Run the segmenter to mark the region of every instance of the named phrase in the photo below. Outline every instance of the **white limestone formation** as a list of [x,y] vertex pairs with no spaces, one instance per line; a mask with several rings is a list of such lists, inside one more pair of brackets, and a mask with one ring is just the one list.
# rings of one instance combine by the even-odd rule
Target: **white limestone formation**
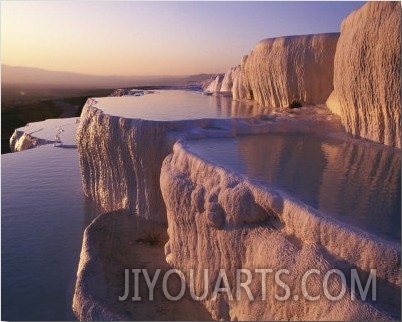
[[[210,92],[231,91],[235,100],[251,99],[263,106],[284,108],[294,101],[307,105],[327,104],[339,117],[334,117],[327,108],[305,107],[287,112],[244,118],[160,121],[125,118],[106,114],[89,100],[84,107],[77,136],[84,193],[108,211],[123,209],[144,219],[168,224],[169,240],[165,247],[166,262],[185,273],[195,268],[194,288],[197,295],[204,290],[203,269],[209,269],[208,294],[211,294],[221,268],[225,269],[232,289],[236,280],[235,269],[244,268],[252,270],[261,268],[286,269],[291,273],[283,278],[297,298],[279,302],[273,295],[283,295],[283,289],[270,278],[266,286],[267,300],[262,300],[261,281],[256,278],[249,286],[257,300],[230,300],[228,294],[221,293],[214,299],[208,296],[203,303],[216,319],[246,320],[296,319],[301,320],[390,320],[387,304],[351,300],[351,286],[345,285],[345,295],[338,301],[329,301],[322,287],[325,273],[335,268],[346,272],[354,269],[366,278],[370,270],[375,267],[379,292],[392,300],[400,298],[401,279],[400,246],[327,217],[281,191],[255,182],[207,162],[186,150],[185,140],[209,137],[230,137],[243,134],[296,132],[326,134],[345,138],[345,133],[339,131],[340,118],[347,132],[388,145],[400,147],[400,3],[368,3],[344,20],[340,34],[326,34],[275,38],[261,41],[249,55],[244,57],[240,66],[232,68],[223,77],[217,76],[206,89]],[[318,269],[320,273],[310,276],[308,293],[321,296],[316,302],[303,297],[302,278],[307,269]],[[332,187],[331,174],[326,172],[320,198],[328,198]],[[327,286],[330,294],[338,294],[344,286],[338,275]],[[324,145],[323,150],[330,163],[340,163],[340,158]],[[84,270],[88,263],[84,262],[80,269]],[[353,151],[344,157],[352,158]],[[381,158],[381,152],[374,157]]]
[[233,80],[233,73],[235,73],[238,67],[232,67],[234,68],[230,68],[225,74],[222,81],[220,89],[220,92],[228,93],[229,92],[231,93],[232,91],[234,78]]
[[78,149],[80,157],[83,191],[86,196],[94,200],[107,211],[125,209],[146,219],[153,219],[160,222],[165,222],[165,208],[161,198],[158,181],[162,160],[168,154],[169,140],[167,132],[174,129],[177,125],[169,122],[155,122],[137,119],[127,119],[105,114],[100,110],[92,106],[93,100],[89,99],[83,109],[81,116],[81,122],[77,134]]
[[212,79],[212,80],[206,88],[205,90],[206,92],[217,93],[221,91],[222,82],[224,77],[220,76],[222,75],[217,75],[216,77]]
[[95,100],[89,99],[82,110],[81,119],[77,134],[77,138],[84,194],[99,204],[107,211],[123,209],[149,220],[160,222],[166,222],[166,210],[160,190],[159,179],[161,166],[164,159],[172,150],[173,144],[180,139],[188,139],[214,137],[231,137],[242,134],[297,132],[327,133],[329,129],[338,129],[337,122],[327,120],[328,110],[319,108],[300,110],[300,120],[295,122],[292,115],[262,115],[246,118],[182,120],[162,121],[135,119],[130,119],[106,114],[94,104]]
[[397,2],[368,2],[364,6],[350,14],[342,23],[341,32],[336,51],[334,66],[334,90],[327,102],[327,106],[333,111],[341,116],[345,130],[360,137],[392,146],[401,147],[401,61],[401,4]]
[[246,99],[247,97],[247,91],[244,82],[244,77],[242,73],[241,67],[239,66],[233,71],[232,75],[233,79],[232,96],[234,100]]
[[[270,267],[274,269],[285,268],[291,270],[293,279],[289,281],[291,288],[299,291],[301,272],[310,268],[326,270],[343,266],[356,268],[365,275],[372,267],[377,268],[377,277],[400,288],[399,262],[400,252],[399,247],[348,227],[325,217],[281,192],[250,183],[247,179],[229,173],[223,169],[209,164],[187,153],[182,145],[185,140],[212,137],[231,137],[243,134],[274,133],[316,133],[322,136],[329,134],[342,137],[340,122],[323,107],[304,107],[297,110],[246,118],[163,121],[131,119],[106,114],[89,99],[83,109],[78,134],[78,142],[84,194],[98,202],[107,211],[123,209],[144,219],[168,224],[169,241],[166,245],[166,261],[183,271],[198,267],[198,275],[202,267],[211,269],[211,281],[215,282],[217,269]],[[312,303],[304,300],[279,303],[275,300],[268,302],[229,301],[220,295],[216,301],[206,300],[205,305],[215,318],[248,319],[289,319],[387,319],[387,314],[362,301],[352,302],[346,299],[336,304],[336,310],[329,307],[334,304],[323,297],[322,301]],[[77,309],[84,314],[92,311],[84,306],[92,301],[90,292],[81,294]],[[89,263],[84,255],[80,269],[85,271]],[[197,295],[201,292],[202,279],[198,279],[196,286]],[[331,290],[335,293],[340,284],[338,280]],[[271,288],[268,294],[274,294],[279,289]],[[85,285],[86,278],[82,277],[80,284]],[[228,277],[231,284],[234,280],[233,275]],[[252,289],[258,294],[257,285]],[[168,156],[174,148],[174,154]]]
[[[73,301],[73,310],[77,318],[81,321],[154,321],[169,320],[204,321],[211,320],[211,316],[201,303],[192,299],[188,291],[177,301],[171,301],[163,294],[163,277],[171,268],[166,262],[164,256],[164,244],[167,238],[166,226],[143,220],[123,211],[117,211],[110,213],[106,213],[99,216],[85,229]],[[154,285],[153,294],[153,299],[149,300],[149,290],[142,273],[136,286],[141,300],[133,301],[132,296],[134,289],[131,276],[129,286],[131,293],[124,300],[125,288],[125,270],[131,268],[146,269],[150,276],[154,277],[156,268],[162,270]],[[179,279],[170,278],[168,282],[168,290],[172,295],[180,293],[181,283]]]
[[295,101],[308,105],[324,104],[333,89],[333,62],[336,45],[339,35],[338,33],[300,36],[292,36],[261,40],[249,55],[244,57],[239,71],[232,71],[233,86],[232,91],[234,99],[253,99],[263,106],[278,107],[284,108]]
[[74,117],[72,118],[49,119],[44,121],[30,123],[23,127],[16,129],[10,139],[10,147],[12,152],[17,152],[37,147],[46,144],[53,144],[59,147],[76,147],[76,134],[79,118]]
[[[255,300],[250,302],[244,293],[238,302],[235,292],[231,301],[226,293],[220,293],[216,299],[206,297],[205,304],[215,319],[248,320],[377,320],[390,318],[385,312],[366,302],[351,299],[351,289],[346,287],[346,295],[337,301],[331,301],[324,296],[323,281],[324,275],[334,267],[347,271],[354,267],[363,275],[373,267],[377,267],[377,280],[383,279],[400,287],[401,283],[399,270],[400,254],[399,246],[349,228],[332,219],[324,217],[281,191],[257,184],[205,161],[186,150],[185,145],[178,143],[174,146],[174,153],[168,156],[163,163],[161,175],[161,189],[167,209],[169,241],[165,247],[166,259],[172,266],[184,272],[194,269],[196,278],[193,286],[196,294],[202,294],[204,287],[203,269],[209,269],[209,294],[213,294],[213,289],[218,277],[219,269],[225,269],[231,290],[235,289],[236,281],[235,269],[245,268],[253,271],[260,268],[269,268],[273,270],[266,284],[266,302],[263,298],[260,274],[253,275],[253,281],[249,286]],[[284,295],[283,289],[274,281],[273,276],[280,269],[287,269],[290,273],[283,279],[298,300],[277,301],[273,294]],[[304,273],[310,269],[317,269],[320,273],[308,282],[308,293],[321,297],[313,302],[302,296],[301,281]],[[338,277],[330,285],[328,291],[332,294],[339,294],[342,287],[342,281]]]
[[12,152],[18,152],[33,148],[42,145],[50,143],[49,141],[37,138],[30,135],[26,133],[21,131],[15,130],[13,134],[10,139],[10,148]]

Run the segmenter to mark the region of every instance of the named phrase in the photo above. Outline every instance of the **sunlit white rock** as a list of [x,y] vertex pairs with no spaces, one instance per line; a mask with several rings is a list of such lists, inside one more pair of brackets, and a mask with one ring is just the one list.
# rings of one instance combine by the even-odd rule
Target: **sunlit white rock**
[[[105,210],[110,211],[123,208],[144,218],[166,223],[166,210],[160,190],[159,179],[160,171],[163,160],[172,150],[172,146],[177,140],[187,138],[229,137],[241,134],[271,133],[288,131],[293,133],[307,131],[321,133],[336,129],[340,130],[338,121],[326,121],[328,109],[316,108],[301,110],[300,121],[296,122],[290,114],[259,115],[265,111],[256,106],[248,108],[244,105],[236,107],[239,102],[232,102],[230,106],[232,118],[218,118],[190,119],[196,112],[188,114],[185,101],[182,106],[188,119],[180,119],[168,113],[165,122],[160,114],[156,113],[156,119],[152,119],[155,114],[138,106],[141,111],[142,118],[133,119],[112,115],[114,99],[117,105],[123,99],[133,103],[137,99],[146,99],[147,95],[139,97],[113,97],[89,99],[83,109],[77,135],[83,184],[83,190],[85,195],[101,204]],[[127,113],[135,116],[136,106],[128,105],[115,110],[118,115],[124,115],[124,109],[131,109]],[[220,103],[227,102],[226,98],[214,97],[204,97],[205,100],[212,99]],[[223,116],[223,103],[217,111]],[[179,109],[177,115],[184,112]],[[200,94],[197,98],[203,98]],[[310,126],[313,122],[315,127]],[[148,115],[148,119],[143,119]]]
[[221,87],[220,90],[222,92],[232,92],[234,78],[233,72],[234,74],[237,68],[238,67],[232,67],[226,72],[222,81]]
[[212,80],[205,90],[205,92],[209,92],[216,93],[221,91],[221,89],[223,78],[221,75],[219,75],[212,79]]
[[228,70],[226,84],[230,83],[229,79],[231,75],[233,85],[232,90],[234,99],[254,99],[262,106],[281,107],[286,107],[294,101],[304,104],[324,104],[333,89],[333,63],[337,41],[340,34],[334,33],[332,34],[321,34],[301,36],[291,36],[261,40],[251,53],[243,58],[240,68],[234,68],[230,74]]
[[74,117],[72,118],[50,119],[43,121],[30,123],[23,127],[16,129],[10,139],[10,147],[13,152],[21,151],[45,144],[53,144],[57,146],[70,147],[76,147],[76,134],[79,118]]
[[334,83],[334,90],[327,102],[328,107],[333,111],[341,116],[346,131],[358,136],[388,145],[401,147],[401,72],[401,34],[400,30],[401,20],[401,4],[397,2],[370,2],[350,14],[343,22],[335,56]]
[[[400,286],[401,282],[399,273],[400,249],[396,243],[389,243],[346,227],[333,220],[323,217],[317,212],[278,190],[259,185],[217,166],[207,162],[188,152],[181,143],[174,145],[174,153],[168,156],[163,163],[161,175],[161,189],[167,209],[169,242],[166,248],[166,260],[174,267],[186,273],[195,268],[196,279],[194,283],[196,294],[203,292],[203,269],[209,269],[209,295],[213,290],[219,269],[226,269],[231,289],[235,288],[235,268],[245,268],[252,270],[259,268],[269,268],[273,270],[286,269],[290,272],[285,281],[295,295],[299,296],[298,300],[277,301],[273,294],[279,294],[281,289],[274,281],[272,274],[267,283],[267,301],[263,301],[260,281],[255,276],[250,288],[256,297],[256,301],[249,301],[244,295],[241,301],[230,301],[225,294],[220,294],[216,300],[208,297],[204,303],[216,319],[246,320],[282,320],[286,319],[309,320],[320,320],[325,319],[344,320],[389,319],[388,315],[370,304],[359,300],[352,301],[349,287],[344,298],[338,301],[330,301],[324,295],[322,285],[324,275],[332,268],[347,269],[356,268],[366,271],[377,267],[377,277]],[[301,283],[302,275],[310,269],[318,269],[322,275],[309,281],[309,290],[321,298],[315,302],[302,297]],[[342,284],[338,278],[329,290],[332,294],[338,294]],[[342,264],[337,258],[345,260]]]

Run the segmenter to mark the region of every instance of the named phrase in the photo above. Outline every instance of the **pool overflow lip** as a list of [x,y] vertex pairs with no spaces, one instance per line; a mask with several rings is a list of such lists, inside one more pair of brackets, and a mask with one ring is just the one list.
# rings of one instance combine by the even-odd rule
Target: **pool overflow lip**
[[[244,118],[238,118],[238,120],[249,124],[242,130],[233,131],[232,124],[232,118],[215,119],[211,118],[203,119],[206,124],[200,128],[194,127],[193,120],[177,120],[178,123],[188,123],[179,135],[183,144],[186,141],[201,138],[216,137],[220,138],[225,137],[235,137],[238,135],[247,134],[252,131],[253,124],[257,129],[259,126],[263,127],[268,123],[274,124],[278,122],[278,117],[274,115],[267,115],[261,114],[261,115]],[[39,138],[34,142],[38,142],[38,145],[52,143],[57,147],[63,146],[63,143],[60,139],[60,134],[64,131],[62,127],[58,126],[55,141],[47,141]],[[134,99],[138,96],[151,95],[156,96],[171,92],[179,93],[185,91],[167,91],[165,90],[157,92],[152,91],[150,92],[138,91],[134,89],[133,91],[136,95],[132,95]],[[101,111],[100,106],[98,106],[100,98],[87,99],[89,107]],[[351,230],[360,231],[364,234],[368,233],[356,227],[351,227],[346,222],[341,222],[347,227],[349,226]],[[190,93],[185,93],[197,97],[202,95],[192,92]],[[171,135],[173,141],[178,139],[173,130],[173,135]],[[329,137],[335,134],[330,132],[325,135]],[[80,119],[74,119],[74,123],[78,124]],[[19,136],[22,136],[21,131],[17,131]],[[33,137],[34,133],[33,133],[26,134]],[[75,147],[75,145],[65,145],[69,147]],[[373,236],[374,238],[378,238],[380,236]],[[298,130],[295,132],[304,132],[299,130]],[[326,215],[321,213],[321,217]],[[175,121],[165,121],[168,122],[177,122]],[[311,133],[311,131],[307,131],[307,133]],[[137,95],[139,92],[142,95]],[[70,121],[73,119],[67,119]],[[281,130],[277,132],[282,132]]]
[[[243,135],[254,135],[270,133],[284,133],[303,134],[303,133],[320,135],[359,144],[368,144],[365,141],[352,138],[341,131],[339,127],[333,126],[332,122],[326,122],[330,125],[328,130],[325,126],[314,129],[309,118],[300,120],[300,122],[295,122],[293,116],[286,118],[286,116],[273,114],[271,110],[266,114],[260,114],[255,116],[239,118],[220,118],[222,119],[211,118],[175,120],[162,121],[158,120],[140,120],[138,121],[157,123],[166,123],[173,124],[169,128],[166,134],[173,147],[174,142],[185,144],[188,141],[206,138],[220,138],[229,137],[231,138]],[[330,222],[334,222],[354,234],[361,235],[366,239],[371,238],[394,248],[396,243],[388,241],[384,241],[381,237],[374,235],[360,229],[338,221],[328,217],[314,210],[314,216],[324,218]],[[98,105],[100,98],[88,99],[87,105],[87,109],[93,111],[95,115],[106,115]],[[315,121],[321,121],[328,118],[328,111],[322,113],[321,108],[316,109]],[[160,91],[150,94],[154,97],[161,94],[172,92],[170,91]],[[190,95],[202,96],[193,92]],[[120,119],[130,120],[126,118],[117,117]],[[130,119],[135,123],[137,119]],[[112,118],[116,117],[113,115],[108,115]],[[288,195],[284,192],[287,197],[293,199]],[[176,94],[181,91],[173,91]],[[310,115],[311,111],[305,112]],[[398,257],[400,257],[400,250]]]
[[[177,143],[188,153],[203,160],[203,162],[222,168],[226,171],[242,177],[251,183],[274,190],[283,195],[285,199],[292,199],[306,207],[314,209],[314,215],[344,226],[358,234],[364,235],[386,243],[397,244],[400,239],[399,227],[384,225],[384,221],[388,222],[401,212],[396,208],[400,201],[398,190],[400,183],[400,155],[394,148],[369,144],[361,145],[328,136],[323,138],[311,133],[295,134],[246,135],[228,138],[219,138],[200,140],[183,140]],[[295,150],[302,140],[306,151],[314,152],[310,145],[316,150],[318,145],[320,157],[327,157],[323,152],[321,147],[336,150],[336,155],[346,155],[342,166],[346,165],[346,169],[340,169],[337,159],[332,160],[332,167],[336,163],[336,168],[332,168],[326,160],[317,170],[319,174],[313,184],[319,189],[311,189],[291,188],[292,184],[301,185],[298,178],[304,174],[293,168],[304,165],[289,159],[290,165],[285,167],[278,161],[267,160],[265,153],[263,159],[261,154],[264,150],[278,160],[287,160],[282,156],[283,146],[278,147],[277,141],[282,144],[284,140],[292,142],[287,148]],[[355,188],[360,186],[363,190],[358,195],[356,191],[351,191],[351,196],[347,201],[343,198],[334,205],[334,197],[327,201],[321,197],[328,187],[339,190],[335,198],[345,197],[347,188]],[[383,182],[388,186],[382,186],[382,194],[376,196],[375,203],[368,207],[368,203],[373,195],[372,188],[364,190],[365,185],[372,187],[373,182]],[[371,166],[371,160],[377,161],[381,154],[382,166]],[[359,218],[359,222],[343,215],[352,210],[352,216]],[[290,186],[284,170],[293,173]],[[349,176],[334,176],[333,173],[343,171]],[[310,155],[304,155],[305,161],[313,161]],[[281,177],[271,179],[277,172],[282,174]],[[355,169],[352,175],[347,172],[349,168]],[[254,158],[252,153],[257,151],[261,153]],[[370,216],[369,221],[365,222],[363,216]],[[365,170],[357,171],[357,164]],[[344,186],[332,187],[341,182]],[[252,147],[253,143],[257,144],[258,148]],[[330,179],[325,179],[325,172]],[[375,176],[369,177],[373,171]],[[389,179],[391,173],[394,180]],[[292,191],[287,191],[288,185]],[[299,196],[302,190],[304,196]],[[341,200],[342,206],[337,205]],[[378,214],[374,211],[383,211]],[[265,142],[263,147],[260,142]]]
[[[363,257],[357,256],[346,245],[344,249],[337,239],[339,234],[345,240],[352,241],[361,253],[377,255],[377,261],[381,261],[381,256],[387,256],[389,263],[382,263],[375,274],[381,278],[393,284],[400,286],[401,282],[400,268],[401,256],[400,244],[394,240],[385,239],[377,235],[348,224],[338,219],[325,215],[297,198],[289,194],[285,191],[229,170],[200,156],[189,149],[192,141],[178,141],[173,148],[173,166],[185,160],[183,165],[178,165],[183,169],[191,169],[192,165],[201,162],[206,170],[211,172],[211,176],[218,176],[224,173],[230,177],[234,185],[243,185],[254,196],[253,200],[264,199],[258,206],[269,210],[280,223],[272,226],[278,228],[285,228],[285,234],[293,234],[306,241],[322,245],[341,258],[355,265],[364,271],[369,272],[373,263],[365,263]],[[303,221],[299,221],[294,218],[295,213],[302,214]],[[243,224],[234,227],[241,229]],[[310,227],[306,232],[305,227]]]
[[[310,118],[303,118],[303,111],[299,112],[302,116],[299,120],[284,113],[273,113],[267,110],[267,114],[261,114],[244,117],[203,118],[168,120],[164,121],[158,120],[152,120],[130,119],[106,114],[97,106],[97,99],[89,99],[83,111],[78,130],[94,120],[87,117],[88,113],[102,123],[104,121],[111,122],[122,125],[126,127],[135,126],[142,123],[165,124],[166,130],[162,131],[169,148],[164,148],[166,154],[161,160],[169,153],[176,150],[192,140],[208,138],[219,138],[226,137],[231,138],[244,135],[251,135],[273,133],[312,133],[346,140],[363,144],[367,143],[351,138],[341,131],[329,121],[329,129],[321,126],[314,128],[314,121]],[[314,221],[321,220],[330,226],[337,225],[341,227],[346,234],[352,236],[357,240],[361,238],[367,243],[379,251],[383,247],[386,253],[390,251],[397,256],[396,262],[400,264],[400,248],[396,243],[385,241],[378,237],[345,224],[324,216],[307,206],[301,206],[304,210],[308,209]],[[365,286],[359,281],[354,284],[348,281],[347,285],[355,285],[360,293],[356,298],[365,298],[369,291],[375,290],[376,277],[400,285],[400,280],[395,280],[395,274],[391,272],[391,279],[380,268],[379,272],[368,267],[360,267],[358,262],[357,268],[369,273],[370,278]],[[229,295],[224,279],[224,274],[221,283],[210,294],[214,297],[218,293],[225,292]],[[320,108],[312,108],[322,123],[327,114],[321,112]],[[308,271],[307,275],[321,274],[328,281],[328,272]],[[289,196],[284,192],[276,192],[287,198],[300,206],[300,202]],[[242,178],[251,184],[258,187],[258,182],[249,178]],[[342,274],[332,270],[329,274],[336,275],[344,281]],[[375,301],[376,294],[372,293],[370,301]],[[310,294],[304,294],[300,295],[311,300]],[[166,291],[167,298],[176,298]],[[183,275],[174,270],[168,277],[175,274]],[[296,297],[289,296],[285,299],[297,300]],[[343,288],[338,295],[344,296]],[[61,129],[57,128],[58,134],[62,133]],[[242,289],[248,294],[247,288],[243,287]],[[260,185],[259,189],[267,189]],[[296,233],[298,228],[292,227]],[[324,295],[326,295],[325,288],[323,284]],[[233,293],[237,295],[237,288]],[[61,144],[56,142],[55,147]],[[332,300],[336,297],[326,298]],[[349,276],[355,276],[352,272]],[[272,190],[272,186],[267,188]],[[352,300],[356,297],[353,295]]]
[[[205,121],[210,124],[202,126],[203,130],[207,130],[207,134],[203,131],[197,130],[197,127],[191,122],[200,119],[189,119],[181,120],[180,117],[175,120],[168,120],[164,121],[160,120],[150,120],[144,119],[144,121],[159,122],[169,122],[188,123],[187,129],[183,130],[179,137],[185,140],[190,140],[215,137],[219,138],[226,137],[233,137],[239,135],[256,134],[265,133],[264,129],[261,131],[253,131],[253,126],[258,129],[259,125],[263,128],[266,123],[274,123],[278,120],[277,116],[267,115],[262,114],[257,116],[242,118],[236,118],[241,121],[241,120],[249,124],[242,129],[237,129],[237,131],[233,131],[230,123],[233,118],[224,118],[220,119],[210,118],[201,118]],[[101,111],[104,113],[101,106],[98,106],[99,100],[102,98],[92,99],[90,107]],[[293,132],[302,134],[314,132],[311,128],[305,127],[301,127]],[[336,138],[340,134],[326,133],[328,137],[334,136]],[[172,139],[175,140],[175,131],[173,131]],[[274,132],[284,132],[282,128],[277,131],[271,131]],[[349,137],[343,137],[348,139],[353,142],[353,140]],[[320,128],[319,130],[318,129],[319,134],[323,134]],[[155,96],[156,96],[162,92],[157,92]],[[165,93],[170,91],[161,91]],[[145,94],[141,94],[142,97]],[[265,132],[270,132],[269,130]]]

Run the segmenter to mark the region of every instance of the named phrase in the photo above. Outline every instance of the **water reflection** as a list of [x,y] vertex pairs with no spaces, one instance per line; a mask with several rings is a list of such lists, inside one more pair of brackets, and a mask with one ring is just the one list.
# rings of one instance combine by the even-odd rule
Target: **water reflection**
[[213,118],[247,117],[270,113],[270,109],[259,107],[255,102],[247,102],[233,101],[231,97],[219,96],[205,96],[198,92],[185,91],[179,90],[162,90],[154,93],[136,97],[136,96],[109,97],[96,98],[96,106],[108,114],[130,118],[138,118],[152,120],[168,121],[186,119]]
[[222,96],[218,96],[216,97],[209,97],[212,101],[216,100],[216,116],[221,118],[240,117],[251,117],[262,114],[269,114],[273,111],[265,107],[260,106],[254,102],[235,101],[230,98]]
[[325,139],[312,135],[292,135],[269,135],[247,136],[230,139],[219,139],[195,141],[190,143],[190,150],[200,155],[204,158],[227,168],[244,174],[256,180],[273,185],[283,190],[315,208],[324,214],[329,215],[355,226],[389,239],[400,240],[401,184],[400,154],[393,149],[374,145],[358,145],[331,139]]
[[71,309],[76,273],[82,241],[82,231],[97,214],[98,208],[89,200],[83,196],[81,188],[81,178],[78,161],[78,153],[76,149],[62,149],[47,145],[41,147],[13,154],[2,155],[2,314],[3,320],[70,320],[75,319]]
[[355,225],[367,223],[372,229],[381,235],[389,235],[395,239],[400,240],[401,210],[401,181],[400,154],[390,149],[371,148],[367,149],[357,145],[344,143],[334,146],[323,143],[322,148],[327,164],[323,173],[323,178],[319,196],[320,209],[331,211],[332,209],[336,210],[339,217]]

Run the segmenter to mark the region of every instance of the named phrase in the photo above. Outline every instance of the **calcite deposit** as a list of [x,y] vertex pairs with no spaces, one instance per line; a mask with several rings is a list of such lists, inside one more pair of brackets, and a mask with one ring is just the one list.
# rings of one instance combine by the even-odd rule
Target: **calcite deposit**
[[229,83],[232,78],[232,91],[234,99],[253,99],[263,106],[278,107],[288,107],[293,101],[302,104],[323,104],[333,90],[333,62],[339,33],[300,36],[291,36],[261,40],[249,55],[244,57],[240,67],[226,73],[223,83]]
[[[202,293],[205,280],[204,269],[208,269],[206,286],[209,294],[202,302],[214,318],[237,320],[376,320],[399,319],[401,276],[400,245],[351,226],[321,213],[279,189],[258,183],[206,161],[186,150],[186,140],[263,133],[312,133],[350,140],[362,144],[362,140],[346,137],[346,133],[400,148],[400,44],[401,6],[398,2],[376,3],[369,2],[346,18],[340,33],[282,37],[263,40],[242,60],[240,65],[213,79],[207,90],[211,92],[231,92],[234,100],[253,100],[262,106],[277,108],[273,113],[248,118],[175,120],[163,121],[132,119],[106,114],[89,100],[83,109],[78,134],[78,145],[84,193],[108,211],[122,209],[143,219],[167,224],[168,240],[165,246],[166,262],[186,274],[193,268],[196,276],[192,284],[186,275],[186,282],[198,295]],[[273,269],[264,292],[261,279],[256,278],[248,285],[256,300],[233,300],[228,292],[220,292],[216,298],[211,295],[222,268],[226,271],[229,286],[233,290],[237,280],[236,269]],[[335,274],[324,291],[325,273],[338,268],[349,278],[353,269],[365,282],[375,268],[378,299],[371,301],[353,297],[353,287]],[[91,229],[86,230],[76,294],[82,295],[74,308],[80,317],[86,317],[91,308],[84,307],[93,294],[82,292],[89,277],[82,274],[93,264],[88,246]],[[362,166],[367,162],[385,162],[380,153],[373,155],[373,161],[362,158],[352,149],[341,156],[332,152],[330,146],[322,146],[329,164],[342,164],[342,159],[355,159]],[[339,192],[330,194],[335,187],[330,174],[325,174],[321,198],[342,197]],[[271,279],[282,268],[289,272],[283,278],[291,293],[286,301],[278,300],[274,295],[284,296],[285,287]],[[317,299],[310,300],[302,287],[304,275],[310,269],[317,270],[310,276],[307,292]],[[344,291],[344,295],[336,301],[331,300],[326,291],[333,295]],[[386,164],[379,171],[379,177],[388,177]],[[292,103],[301,104],[302,108],[284,111]],[[346,132],[340,129],[341,120]],[[392,171],[399,171],[390,165]]]
[[[268,279],[266,293],[262,291],[261,282],[255,274],[250,289],[256,300],[231,300],[225,292],[215,299],[208,297],[204,303],[216,319],[246,320],[352,320],[357,319],[370,320],[389,319],[388,314],[367,302],[351,299],[351,289],[347,286],[346,295],[337,301],[329,301],[322,286],[324,275],[333,268],[342,269],[347,276],[354,268],[363,278],[375,267],[379,290],[386,289],[388,284],[401,285],[399,270],[400,252],[399,246],[353,230],[325,217],[283,192],[253,183],[246,179],[208,162],[188,152],[184,146],[178,143],[174,147],[174,153],[166,158],[162,166],[161,187],[167,209],[169,242],[165,248],[167,262],[184,273],[194,269],[197,277],[194,283],[196,294],[202,293],[204,281],[203,269],[209,269],[209,294],[212,294],[220,269],[225,269],[232,291],[236,285],[236,269],[270,269],[274,272],[284,269],[289,271],[286,282],[296,299],[292,298],[285,301],[277,301],[273,294],[281,294],[281,286],[274,282],[272,274]],[[304,273],[311,269],[317,270],[319,276],[308,282],[309,291],[321,299],[312,301],[302,296],[301,281]],[[342,283],[338,277],[327,291],[339,295]],[[263,293],[268,297],[264,302]],[[399,298],[396,291],[393,296]]]
[[401,10],[401,2],[368,2],[364,6],[350,14],[342,23],[341,32],[336,51],[334,65],[334,90],[327,102],[327,106],[334,112],[340,115],[346,131],[364,138],[392,146],[401,147]]

